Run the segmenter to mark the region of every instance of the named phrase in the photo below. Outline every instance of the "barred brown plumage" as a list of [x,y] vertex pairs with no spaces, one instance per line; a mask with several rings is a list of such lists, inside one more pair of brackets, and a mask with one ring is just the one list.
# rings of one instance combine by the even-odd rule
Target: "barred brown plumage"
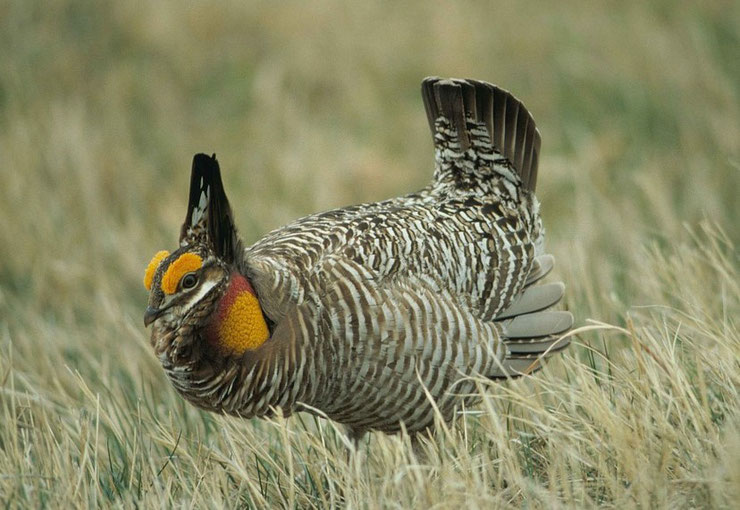
[[[540,359],[564,348],[569,342],[559,337],[573,325],[570,312],[548,311],[564,295],[563,283],[537,284],[553,268],[553,258],[544,252],[544,233],[535,192],[541,137],[528,110],[508,92],[482,81],[428,78],[422,83],[422,94],[434,140],[436,166],[432,183],[418,192],[377,203],[357,205],[309,216],[272,232],[245,250],[237,233],[215,156],[196,155],[193,161],[190,200],[178,250],[151,264],[146,278],[152,288],[144,323],[153,323],[152,345],[174,387],[189,401],[203,408],[245,417],[268,416],[278,408],[286,415],[301,410],[320,413],[346,425],[355,438],[369,430],[418,432],[433,426],[435,407],[449,421],[458,403],[474,404],[475,384],[469,377],[512,378],[539,367]],[[163,276],[174,263],[190,269],[177,284],[162,285]],[[177,262],[192,253],[199,256],[203,265],[193,267]]]

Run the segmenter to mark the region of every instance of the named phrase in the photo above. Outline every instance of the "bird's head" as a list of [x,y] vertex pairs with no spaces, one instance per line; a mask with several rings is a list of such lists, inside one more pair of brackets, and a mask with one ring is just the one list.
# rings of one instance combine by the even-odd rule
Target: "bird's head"
[[154,323],[153,338],[180,331],[179,337],[195,337],[207,341],[227,354],[240,354],[263,343],[269,335],[256,294],[237,266],[242,248],[232,217],[231,209],[224,191],[217,159],[203,154],[194,156],[191,178],[190,195],[187,214],[180,233],[180,247],[173,252],[161,251],[155,254],[146,269],[144,283],[150,294],[144,317],[146,327]]

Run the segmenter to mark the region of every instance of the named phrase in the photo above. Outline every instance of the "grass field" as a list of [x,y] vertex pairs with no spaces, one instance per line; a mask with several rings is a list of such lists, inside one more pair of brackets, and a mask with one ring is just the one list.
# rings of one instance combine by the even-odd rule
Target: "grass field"
[[[740,280],[737,245],[740,241],[740,3],[736,2],[465,2],[340,2],[124,2],[0,0],[0,502],[4,507],[287,508],[730,508],[740,500]],[[194,152],[217,152],[242,234],[249,241],[299,216],[341,205],[390,197],[424,186],[432,173],[432,146],[419,93],[419,81],[427,75],[481,78],[513,91],[531,110],[544,138],[538,190],[557,276],[568,283],[566,303],[579,324],[573,347],[534,378],[502,384],[480,383],[484,402],[438,433],[417,459],[405,439],[372,434],[351,459],[340,431],[331,423],[304,416],[268,421],[241,421],[197,411],[174,393],[151,351],[142,321],[147,295],[141,283],[144,267],[156,250],[174,248],[185,211],[190,161]]]

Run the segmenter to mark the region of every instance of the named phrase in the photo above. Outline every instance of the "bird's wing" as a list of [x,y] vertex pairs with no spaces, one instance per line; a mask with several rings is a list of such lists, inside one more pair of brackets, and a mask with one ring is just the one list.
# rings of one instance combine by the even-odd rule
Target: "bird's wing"
[[[455,379],[461,375],[477,374],[489,377],[513,376],[521,374],[538,356],[553,345],[557,336],[573,324],[570,312],[544,310],[558,301],[563,293],[563,284],[530,285],[520,298],[494,321],[482,321],[435,280],[427,277],[407,277],[377,281],[370,270],[352,261],[337,257],[326,259],[319,275],[325,281],[321,295],[323,331],[337,349],[336,358],[346,363],[366,359],[397,371],[410,355],[429,365],[430,371],[423,380],[430,389],[442,383],[437,378]],[[374,368],[364,363],[359,372],[363,375]],[[526,342],[530,345],[529,349],[513,348]],[[524,366],[520,359],[530,360]]]
[[[368,269],[352,261],[333,257],[324,262],[320,276],[325,284],[317,299],[319,325],[311,330],[316,333],[311,350],[323,357],[318,373],[330,372],[333,383],[325,389],[329,397],[319,398],[319,404],[333,418],[358,428],[394,428],[399,421],[426,427],[434,416],[427,403],[429,395],[434,399],[443,415],[449,415],[457,401],[455,394],[474,392],[471,376],[497,377],[514,377],[539,369],[539,356],[557,341],[556,334],[567,329],[573,321],[568,312],[539,312],[507,318],[502,322],[485,322],[478,319],[433,280],[413,277],[377,281]],[[509,348],[510,340],[517,346],[529,341],[529,349]]]

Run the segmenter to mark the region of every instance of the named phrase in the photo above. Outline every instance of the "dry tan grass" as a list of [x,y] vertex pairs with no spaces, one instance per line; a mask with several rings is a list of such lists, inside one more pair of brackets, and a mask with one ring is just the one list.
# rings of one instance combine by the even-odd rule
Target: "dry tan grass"
[[[331,507],[376,508],[730,507],[740,499],[740,365],[738,243],[740,239],[740,68],[736,62],[740,9],[737,2],[623,2],[609,6],[583,0],[543,4],[463,2],[445,7],[422,1],[352,5],[345,2],[163,2],[143,4],[56,1],[0,3],[0,429],[0,502],[9,507]],[[539,192],[559,275],[568,283],[567,304],[580,323],[573,347],[536,377],[504,384],[479,383],[484,402],[438,433],[416,458],[405,437],[370,436],[357,457],[349,458],[343,436],[332,423],[308,417],[245,422],[202,413],[185,404],[169,386],[150,350],[141,320],[146,294],[140,282],[143,268],[155,250],[173,247],[185,209],[190,157],[198,151],[218,152],[242,232],[248,240],[301,215],[335,206],[393,196],[423,185],[431,174],[431,145],[418,92],[420,78],[432,74],[488,79],[514,91],[531,109],[544,136]]]

